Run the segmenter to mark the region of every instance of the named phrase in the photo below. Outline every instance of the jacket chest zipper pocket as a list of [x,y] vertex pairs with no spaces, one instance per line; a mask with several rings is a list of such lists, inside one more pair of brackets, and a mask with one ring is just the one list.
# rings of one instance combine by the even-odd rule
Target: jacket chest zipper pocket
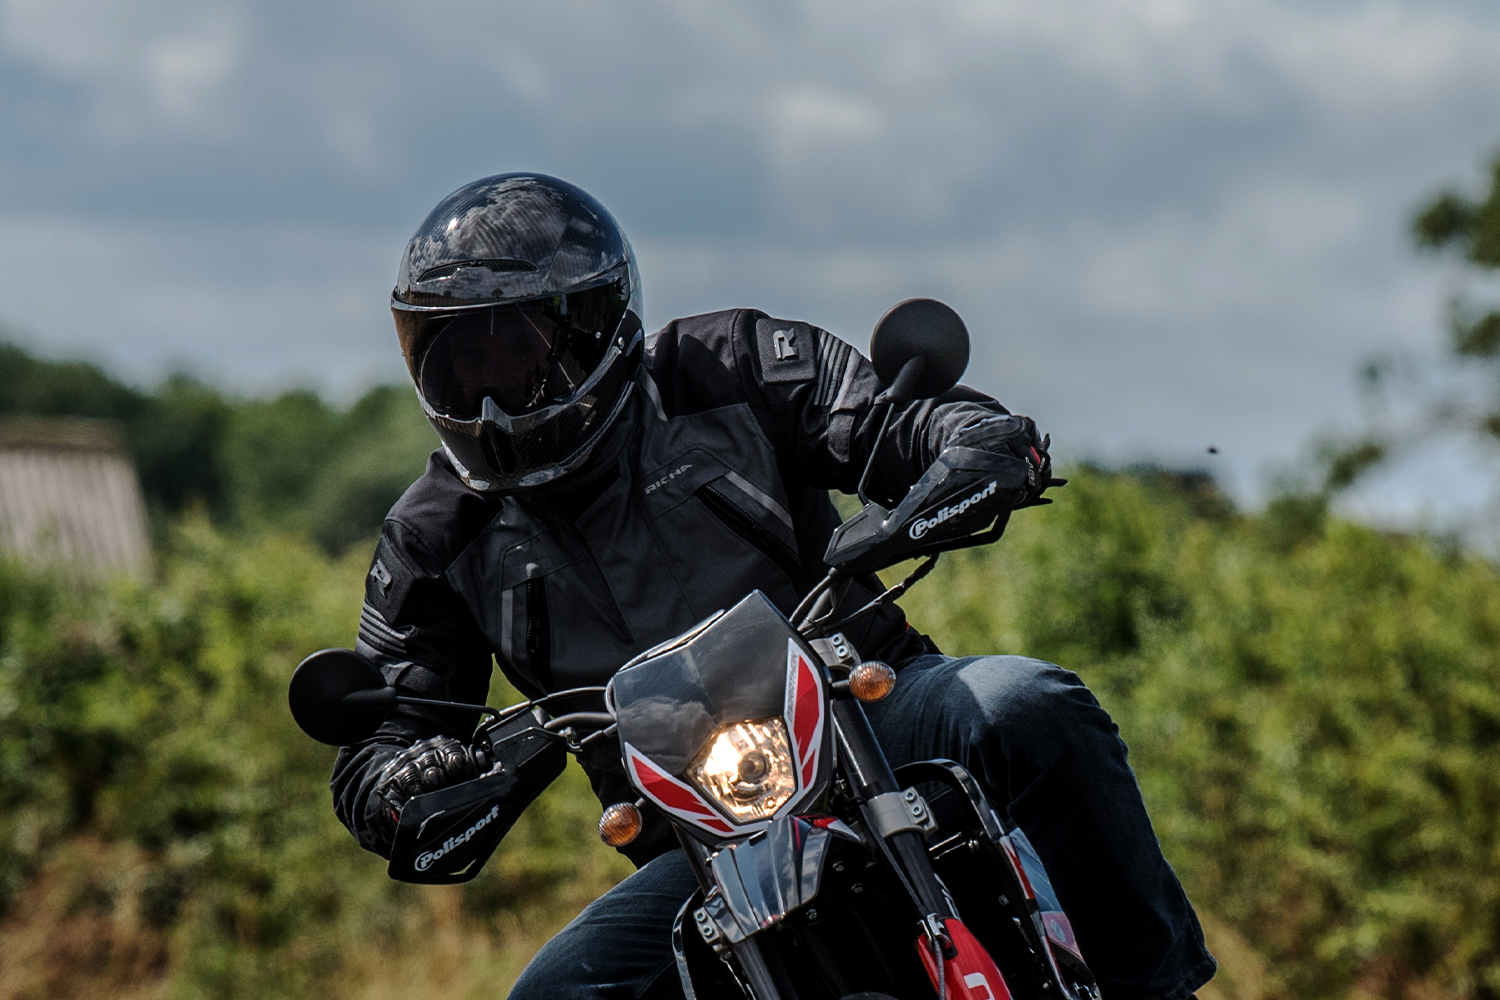
[[534,577],[524,584],[526,608],[526,618],[524,641],[529,670],[536,681],[544,690],[551,690],[551,646],[550,625],[546,597],[545,577]]
[[710,483],[699,487],[695,494],[709,511],[723,524],[765,555],[785,573],[794,586],[801,587],[803,583],[803,569],[798,554],[759,523],[754,517],[723,492]]

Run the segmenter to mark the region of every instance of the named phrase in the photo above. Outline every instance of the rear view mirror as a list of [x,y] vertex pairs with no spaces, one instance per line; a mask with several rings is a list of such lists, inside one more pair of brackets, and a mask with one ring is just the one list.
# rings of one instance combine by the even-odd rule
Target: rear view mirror
[[397,690],[387,685],[379,669],[365,657],[352,650],[333,648],[315,652],[302,661],[294,672],[288,690],[289,706],[294,719],[305,733],[320,742],[336,746],[353,745],[373,735],[389,711],[397,706]]
[[963,375],[969,361],[970,343],[965,324],[955,311],[944,303],[928,298],[913,298],[894,305],[877,323],[871,339],[870,355],[877,374],[892,396],[892,402],[936,397],[952,388]]

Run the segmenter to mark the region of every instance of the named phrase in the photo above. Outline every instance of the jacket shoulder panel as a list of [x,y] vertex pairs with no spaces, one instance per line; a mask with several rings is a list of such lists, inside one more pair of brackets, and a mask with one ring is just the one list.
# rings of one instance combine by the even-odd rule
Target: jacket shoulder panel
[[446,581],[446,571],[500,509],[498,500],[465,488],[440,450],[430,457],[425,474],[411,486],[387,515],[365,583],[365,597],[358,640],[368,649],[361,649],[393,664],[416,660],[447,675],[487,685],[487,673],[475,673],[475,667],[488,658],[488,651],[463,602]]
[[482,494],[465,486],[441,449],[430,454],[424,475],[409,487],[387,515],[385,533],[401,543],[402,554],[413,562],[412,569],[429,576],[440,576],[501,511],[503,502],[500,497]]
[[665,415],[672,418],[749,400],[745,384],[746,359],[742,357],[744,335],[737,327],[753,326],[760,313],[742,309],[713,312],[674,320],[653,337],[645,361],[645,368],[657,388]]

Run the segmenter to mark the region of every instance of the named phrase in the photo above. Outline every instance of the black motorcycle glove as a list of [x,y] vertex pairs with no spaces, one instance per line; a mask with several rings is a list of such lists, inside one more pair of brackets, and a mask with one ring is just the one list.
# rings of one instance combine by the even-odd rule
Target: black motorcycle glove
[[1024,460],[1028,466],[1028,478],[1026,492],[1014,509],[1049,504],[1053,501],[1042,495],[1046,489],[1065,485],[1067,480],[1053,477],[1049,449],[1051,435],[1039,435],[1035,423],[1028,417],[1017,415],[995,415],[964,426],[952,433],[945,442],[946,447],[959,446],[1006,454]]
[[488,761],[457,739],[439,736],[420,741],[392,756],[382,769],[370,794],[366,812],[386,854],[393,843],[401,809],[412,797],[455,785],[478,777],[488,770]]

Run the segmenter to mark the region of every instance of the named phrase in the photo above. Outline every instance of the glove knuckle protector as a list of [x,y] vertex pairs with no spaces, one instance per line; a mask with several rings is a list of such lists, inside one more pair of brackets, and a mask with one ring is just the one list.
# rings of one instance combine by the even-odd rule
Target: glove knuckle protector
[[481,773],[480,762],[463,742],[455,738],[439,736],[420,741],[392,756],[379,773],[371,793],[372,807],[369,811],[380,820],[382,838],[388,846],[392,840],[401,809],[411,798],[476,778]]
[[1025,493],[1016,504],[1018,508],[1050,503],[1042,494],[1048,487],[1060,485],[1065,481],[1053,479],[1049,452],[1050,436],[1041,436],[1033,419],[1022,415],[1000,415],[996,414],[959,428],[947,442],[949,446],[960,445],[1012,456],[1027,462],[1028,473]]

